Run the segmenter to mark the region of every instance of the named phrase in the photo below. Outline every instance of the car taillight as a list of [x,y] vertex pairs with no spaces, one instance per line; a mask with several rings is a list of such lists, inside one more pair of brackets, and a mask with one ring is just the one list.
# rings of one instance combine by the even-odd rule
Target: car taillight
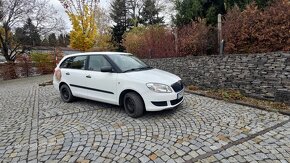
[[59,82],[61,79],[61,69],[59,68],[55,68],[54,71],[54,75]]

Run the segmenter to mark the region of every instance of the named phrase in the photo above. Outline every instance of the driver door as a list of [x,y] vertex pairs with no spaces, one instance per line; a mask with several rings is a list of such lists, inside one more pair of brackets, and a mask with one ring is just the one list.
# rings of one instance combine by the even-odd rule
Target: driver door
[[88,62],[88,68],[86,72],[85,71],[86,81],[86,86],[88,87],[87,94],[88,98],[95,100],[113,104],[118,104],[117,95],[116,97],[117,83],[117,73],[111,72],[101,72],[101,68],[111,66],[111,65],[106,58],[102,55],[89,55]]

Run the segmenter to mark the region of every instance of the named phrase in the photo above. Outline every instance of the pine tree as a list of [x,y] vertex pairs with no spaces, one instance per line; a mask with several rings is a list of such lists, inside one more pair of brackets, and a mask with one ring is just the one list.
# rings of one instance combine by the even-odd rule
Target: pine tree
[[188,24],[192,21],[195,21],[199,18],[197,17],[201,17],[202,13],[202,4],[201,0],[179,0],[175,1],[175,8],[177,12],[177,13],[173,19],[173,21],[176,26],[180,26]]
[[209,24],[213,25],[217,24],[217,18],[218,14],[224,14],[226,13],[224,4],[224,0],[212,0],[210,1],[209,1],[203,5],[203,15],[206,19],[208,25]]
[[21,43],[19,44],[23,44],[24,43],[26,38],[25,39],[25,34],[23,28],[24,27],[20,28],[22,27],[19,27],[15,29],[15,34],[14,35],[16,42]]
[[49,46],[57,46],[57,39],[55,33],[53,33],[49,35],[48,40]]
[[126,27],[119,24],[115,25],[114,25],[112,29],[112,40],[115,47],[117,47],[117,51],[124,51],[125,49],[122,44],[123,34],[125,33],[126,29]]
[[161,24],[165,22],[163,21],[164,17],[160,17],[159,14],[159,13],[161,10],[161,9],[156,7],[156,3],[155,0],[145,0],[143,9],[141,13],[141,23],[145,25]]
[[200,19],[200,18],[204,18],[207,20],[207,24],[215,25],[217,22],[217,15],[220,14],[225,14],[224,0],[206,0],[208,1],[200,0],[177,0],[175,3],[175,8],[177,12],[176,16],[173,18],[173,22],[178,26],[186,25],[192,21],[196,21]]
[[58,45],[62,47],[63,47],[67,46],[65,44],[64,35],[62,34],[61,33],[58,37]]
[[69,44],[70,46],[70,35],[68,34],[67,33],[64,37],[64,41],[66,48]]
[[122,45],[122,41],[124,32],[125,32],[127,27],[126,8],[126,1],[124,0],[114,0],[112,4],[111,5],[111,11],[110,16],[114,22],[115,24],[112,28],[112,40],[117,48],[118,51],[123,51],[124,49],[124,47]]
[[49,46],[49,42],[47,38],[46,37],[42,40],[41,45],[44,46]]
[[29,17],[26,22],[22,28],[16,28],[15,35],[15,37],[16,41],[17,41],[23,45],[28,46],[39,46],[41,43],[40,34],[39,34],[37,29],[35,25],[33,24],[31,19]]

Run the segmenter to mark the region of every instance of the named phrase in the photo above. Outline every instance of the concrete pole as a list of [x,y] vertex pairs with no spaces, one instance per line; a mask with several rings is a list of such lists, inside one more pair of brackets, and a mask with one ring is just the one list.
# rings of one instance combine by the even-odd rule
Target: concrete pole
[[220,46],[222,46],[221,42],[222,44],[222,27],[221,14],[218,14],[218,40],[219,52],[221,56],[222,54],[222,49],[221,51],[222,47]]
[[178,54],[178,29],[176,28],[173,32],[175,40],[174,39],[175,43],[175,53]]

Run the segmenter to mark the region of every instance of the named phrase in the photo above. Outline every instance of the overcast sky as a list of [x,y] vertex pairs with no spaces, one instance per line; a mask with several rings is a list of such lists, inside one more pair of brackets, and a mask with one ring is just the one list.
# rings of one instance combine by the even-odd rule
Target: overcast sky
[[[58,10],[58,14],[60,14],[62,16],[66,23],[67,32],[69,32],[71,29],[71,23],[64,9],[59,1],[60,0],[50,0],[50,3]],[[174,15],[172,3],[170,3],[170,0],[160,0],[164,2],[166,6],[165,10],[162,11],[161,15],[165,17],[164,18],[166,24],[170,24],[171,16],[173,13]],[[100,6],[105,9],[109,12],[109,11],[111,0],[100,0]]]
[[[50,0],[50,2],[55,8],[65,21],[66,23],[67,31],[69,32],[71,28],[71,23],[64,9],[59,1],[60,0]],[[109,10],[110,2],[110,0],[100,0],[100,6],[108,10]]]

